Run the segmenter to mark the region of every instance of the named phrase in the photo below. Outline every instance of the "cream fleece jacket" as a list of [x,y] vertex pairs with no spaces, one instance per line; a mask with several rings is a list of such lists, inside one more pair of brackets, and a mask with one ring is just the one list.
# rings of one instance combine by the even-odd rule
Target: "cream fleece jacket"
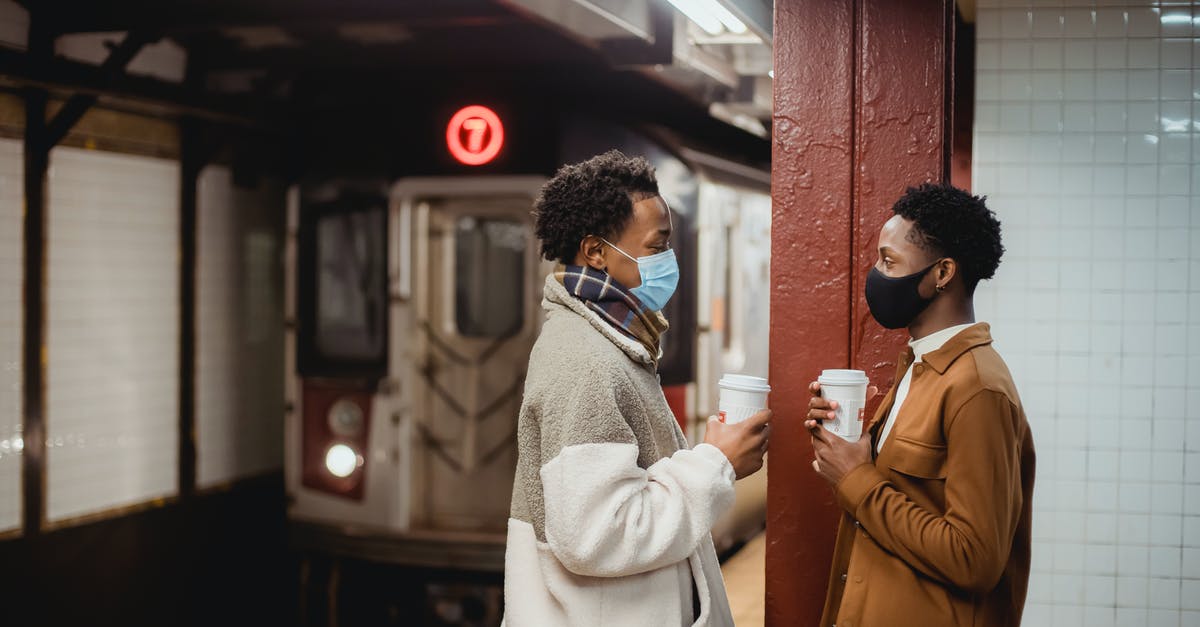
[[[505,595],[507,627],[733,626],[732,619],[709,529],[734,500],[734,471],[721,451],[705,443],[690,449],[665,400],[649,354],[644,347],[613,328],[549,276],[545,284],[543,306],[548,316],[531,355],[518,430],[519,460],[514,487],[506,553]],[[699,596],[700,616],[693,622],[692,581]]]

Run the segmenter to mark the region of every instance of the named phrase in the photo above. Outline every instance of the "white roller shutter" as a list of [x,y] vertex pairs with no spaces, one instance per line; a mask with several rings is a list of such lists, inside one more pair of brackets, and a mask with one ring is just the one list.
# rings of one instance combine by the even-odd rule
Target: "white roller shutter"
[[21,416],[23,307],[23,168],[22,141],[0,138],[0,533],[20,527],[21,503]]
[[59,147],[52,151],[48,178],[46,427],[47,431],[47,518],[52,522],[172,495],[177,492],[179,339],[179,165],[174,161]]

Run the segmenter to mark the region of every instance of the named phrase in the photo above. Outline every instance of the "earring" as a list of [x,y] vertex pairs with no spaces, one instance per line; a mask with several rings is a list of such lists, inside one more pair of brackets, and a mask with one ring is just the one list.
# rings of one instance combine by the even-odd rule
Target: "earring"
[[935,289],[936,289],[936,291],[940,293],[944,291],[946,286],[942,285],[937,285]]

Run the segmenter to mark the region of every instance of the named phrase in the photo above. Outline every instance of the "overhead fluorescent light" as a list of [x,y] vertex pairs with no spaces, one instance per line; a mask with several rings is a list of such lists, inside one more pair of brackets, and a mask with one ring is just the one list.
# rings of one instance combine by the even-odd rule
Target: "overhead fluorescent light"
[[747,28],[745,24],[717,0],[668,0],[668,2],[706,32],[712,35],[717,35],[726,30],[738,34],[746,32]]
[[746,33],[748,27],[723,5],[717,0],[703,0],[711,6],[711,10],[725,27],[729,31],[736,34]]
[[723,26],[720,20],[714,14],[707,10],[706,3],[699,0],[668,0],[672,5],[689,19],[709,34],[715,35],[722,32]]

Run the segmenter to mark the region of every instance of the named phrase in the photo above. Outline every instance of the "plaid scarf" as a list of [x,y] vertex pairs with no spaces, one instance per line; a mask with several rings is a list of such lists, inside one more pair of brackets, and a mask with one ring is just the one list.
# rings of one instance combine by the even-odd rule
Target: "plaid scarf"
[[555,268],[554,276],[572,296],[576,297],[620,332],[638,342],[647,349],[656,367],[659,359],[662,334],[669,328],[668,322],[661,312],[650,311],[631,293],[608,274],[586,266],[560,265]]

